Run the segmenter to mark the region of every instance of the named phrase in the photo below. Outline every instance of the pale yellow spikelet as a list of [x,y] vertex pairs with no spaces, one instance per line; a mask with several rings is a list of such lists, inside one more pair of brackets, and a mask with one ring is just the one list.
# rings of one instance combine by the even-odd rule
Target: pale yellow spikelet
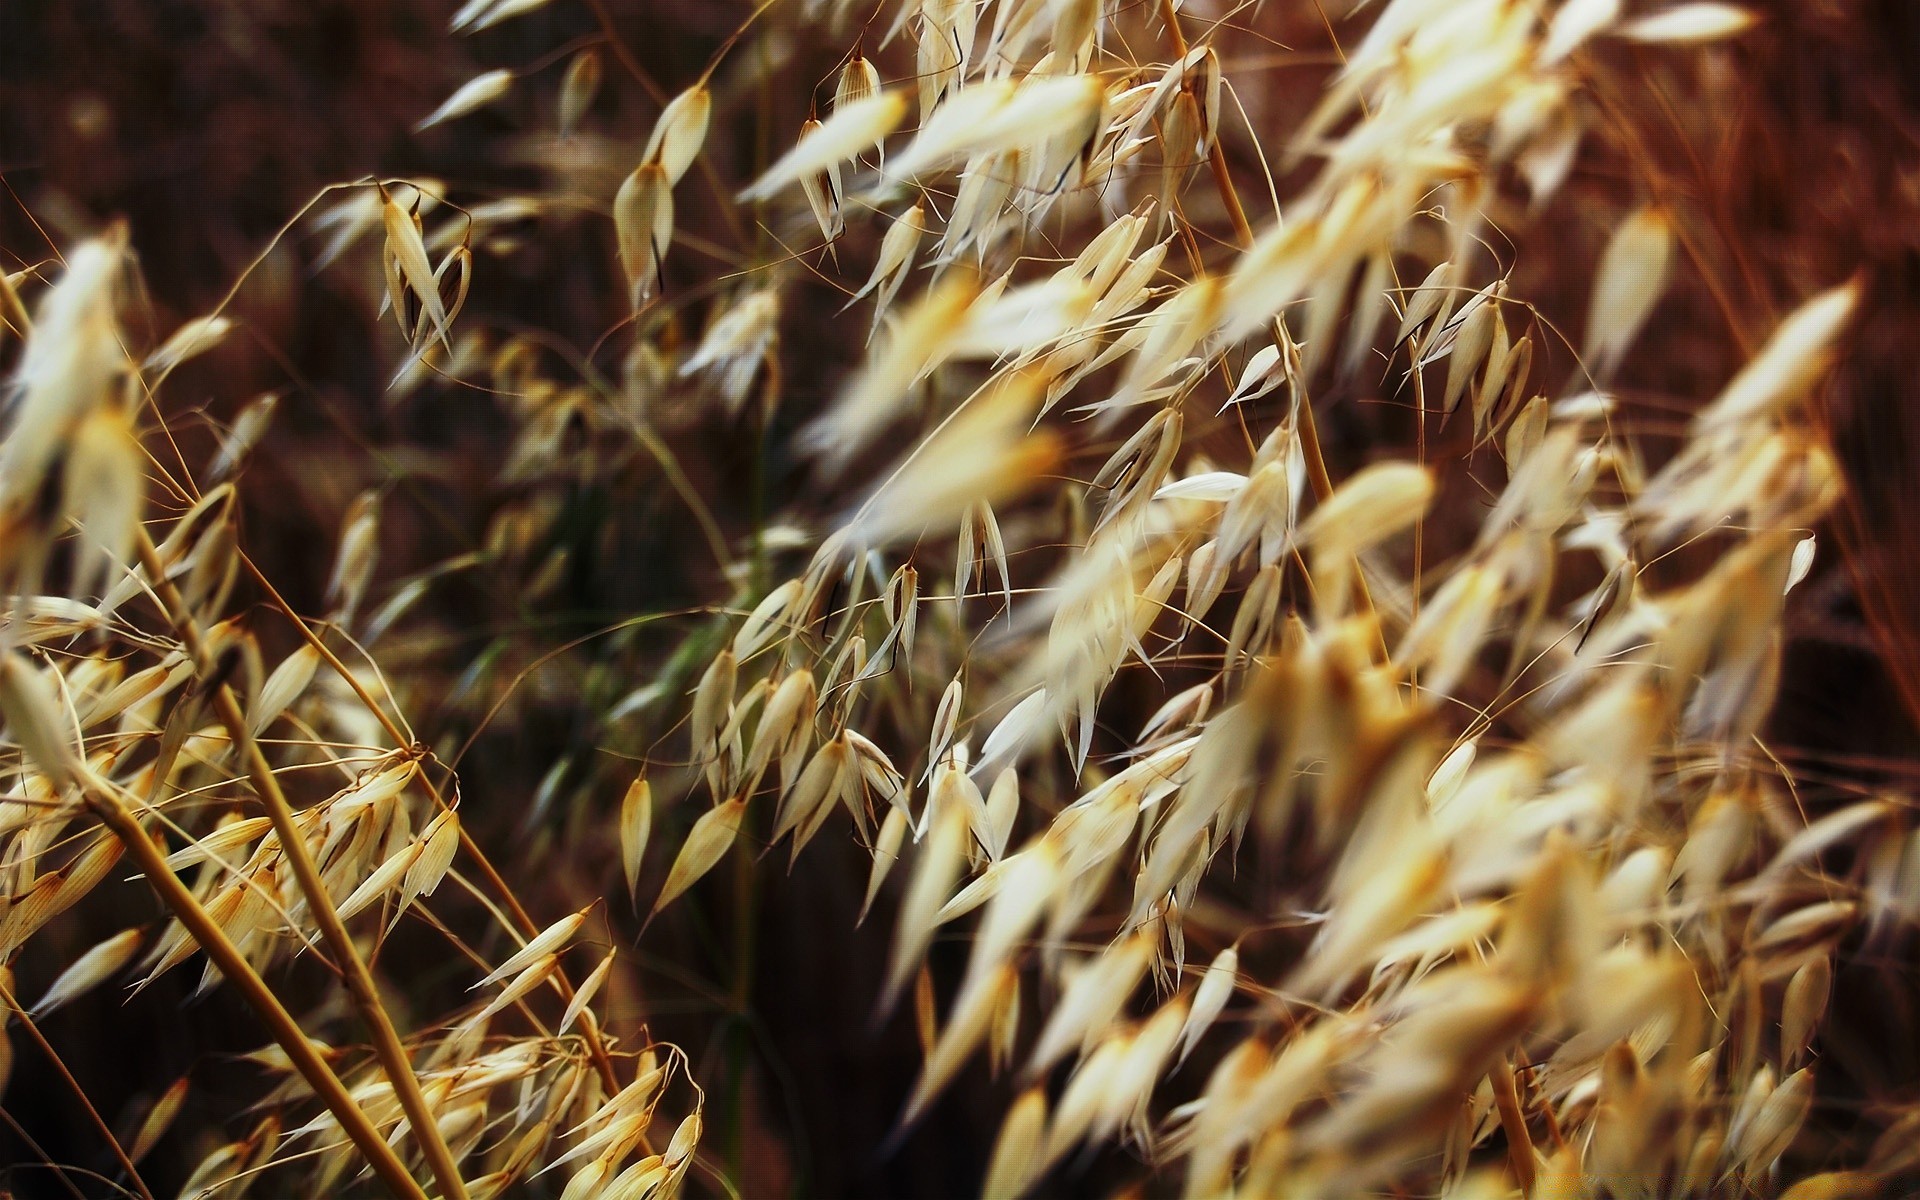
[[1500,284],[1496,282],[1464,309],[1448,353],[1449,367],[1441,403],[1442,419],[1450,417],[1466,394],[1471,379],[1487,365],[1488,356],[1495,344],[1497,330],[1501,327],[1500,304],[1502,296]]
[[1541,53],[1542,62],[1550,64],[1563,60],[1593,35],[1605,29],[1619,19],[1622,7],[1622,0],[1568,0],[1554,12]]
[[615,1163],[603,1156],[596,1158],[572,1175],[561,1194],[562,1200],[591,1200],[601,1195],[615,1173]]
[[[108,479],[67,478],[65,491],[69,497],[118,484],[115,494],[125,494],[129,482],[122,477],[126,422],[105,412],[126,364],[115,317],[117,284],[126,252],[124,228],[118,227],[105,237],[85,242],[68,254],[64,274],[37,304],[33,330],[15,368],[4,442],[0,442],[0,521],[10,528],[1,547],[0,565],[44,556],[44,539],[58,528],[26,530],[36,519],[30,512],[48,476],[70,452],[74,429],[92,426],[90,441],[96,461],[87,471],[113,470]],[[141,474],[136,461],[132,486],[137,497]],[[97,425],[91,418],[106,416],[109,424]]]
[[1008,382],[993,384],[927,441],[922,442],[865,503],[850,528],[857,539],[877,545],[927,530],[952,527],[970,506],[983,500],[995,504],[1028,488],[1057,464],[1062,447],[1059,437],[1050,431],[1025,432],[1041,398],[1042,382],[1037,376],[1025,372]]
[[404,333],[414,341],[414,330],[407,327],[403,288],[415,296],[420,306],[422,326],[451,354],[450,317],[440,291],[440,276],[431,264],[421,230],[419,215],[420,200],[418,190],[413,191],[409,206],[403,206],[399,191],[379,188],[386,245],[383,261],[392,265],[389,283],[389,302]]
[[1665,290],[1673,243],[1672,218],[1659,206],[1649,206],[1636,210],[1614,231],[1595,274],[1583,354],[1595,379],[1611,377]]
[[856,103],[880,92],[881,84],[877,69],[872,62],[856,49],[840,72],[836,85],[833,106],[835,113],[851,104]]
[[249,707],[248,722],[250,732],[256,737],[282,715],[308,689],[320,660],[319,650],[310,644],[303,644],[277,666]]
[[876,326],[879,315],[887,311],[911,268],[926,227],[926,210],[924,204],[917,203],[890,225],[882,243],[879,256],[867,281],[849,300],[849,304],[871,293],[876,293]]
[[263,816],[251,818],[232,817],[211,832],[191,841],[188,846],[169,855],[165,861],[168,868],[177,871],[207,859],[220,859],[249,844],[273,827],[272,818]]
[[546,6],[552,0],[468,0],[450,19],[450,31],[458,33],[477,33],[511,18],[535,11]]
[[1277,389],[1288,377],[1287,366],[1279,346],[1270,344],[1262,348],[1249,357],[1233,390],[1226,402],[1228,406],[1257,400]]
[[811,672],[797,669],[782,678],[769,696],[754,733],[745,769],[749,778],[756,779],[767,766],[777,761],[780,765],[783,788],[791,784],[802,757],[811,744],[817,697],[817,683]]
[[1237,944],[1222,950],[1207,968],[1193,994],[1191,1005],[1180,1032],[1180,1060],[1187,1058],[1207,1031],[1217,1019],[1238,985],[1239,954]]
[[1101,1042],[1077,1067],[1061,1096],[1048,1131],[1044,1161],[1049,1164],[1057,1161],[1082,1141],[1095,1133],[1096,1124],[1112,1097],[1116,1077],[1132,1049],[1131,1032],[1111,1036]]
[[515,72],[503,68],[484,72],[466,81],[429,115],[418,122],[414,128],[418,132],[446,121],[470,114],[502,98],[511,88],[515,80]]
[[650,917],[675,900],[717,864],[734,842],[746,805],[745,796],[736,796],[710,809],[696,820],[673,864],[650,913]]
[[506,986],[483,1007],[462,1023],[465,1029],[477,1029],[484,1025],[489,1018],[520,1001],[537,986],[553,977],[559,965],[559,957],[553,953],[535,958],[526,964],[523,970],[506,982]]
[[1070,979],[1061,998],[1054,1006],[1036,1042],[1027,1071],[1031,1077],[1051,1068],[1064,1055],[1101,1034],[1117,1015],[1152,962],[1156,939],[1150,931],[1142,930],[1103,951]]
[[957,675],[945,688],[937,704],[932,724],[928,759],[929,767],[923,779],[930,778],[935,767],[939,766],[957,730],[964,701],[964,688],[962,679]]
[[637,882],[643,862],[652,822],[653,799],[650,784],[644,775],[634,780],[623,797],[619,821],[619,839],[623,873],[629,893],[637,899]]
[[419,836],[420,851],[403,878],[396,914],[403,913],[418,897],[432,895],[448,873],[461,846],[461,831],[458,814],[450,809],[438,814],[423,828]]
[[378,561],[380,525],[380,495],[376,490],[360,493],[350,507],[343,521],[341,538],[327,590],[327,600],[335,609],[343,623],[350,623],[364,596]]
[[834,810],[836,801],[845,793],[858,770],[848,743],[844,737],[834,737],[824,744],[789,788],[784,787],[772,837],[776,842],[790,832],[796,832],[792,853],[794,858]]
[[1753,11],[1730,4],[1699,0],[1649,12],[1642,16],[1624,22],[1617,30],[1618,35],[1637,42],[1686,44],[1719,40],[1735,36],[1754,26],[1760,18]]
[[627,1167],[597,1194],[605,1200],[645,1200],[656,1193],[672,1173],[662,1156],[654,1155],[637,1161]]
[[1624,926],[1631,927],[1649,917],[1657,917],[1664,902],[1671,875],[1673,855],[1668,848],[1660,846],[1644,846],[1630,854],[1617,865],[1602,884],[1598,897],[1603,908]]
[[885,165],[886,174],[892,179],[908,180],[966,154],[1031,149],[1057,138],[1064,139],[1074,154],[1092,137],[1103,107],[1104,89],[1099,79],[1091,75],[1070,75],[1051,78],[1030,77],[1020,82],[1004,79],[975,84],[947,97],[924,123],[912,143]]
[[132,558],[132,549],[142,515],[145,492],[146,460],[133,427],[131,412],[104,407],[89,414],[72,430],[65,463],[64,511],[83,527],[90,550],[76,569],[72,589],[78,595],[98,594],[100,577],[113,582]]
[[1337,898],[1329,920],[1293,985],[1305,993],[1330,995],[1341,990],[1381,946],[1385,939],[1399,932],[1416,917],[1443,879],[1445,863],[1436,853],[1412,843],[1389,862],[1383,862],[1377,874],[1370,872],[1371,885]]
[[890,1009],[931,939],[940,914],[964,865],[971,824],[967,805],[961,800],[955,786],[964,777],[954,768],[948,768],[929,799],[925,819],[927,828],[920,842],[907,892],[900,903],[887,982],[882,994],[881,1009]]
[[139,950],[143,936],[141,929],[131,928],[95,945],[79,956],[67,967],[30,1008],[32,1016],[38,1019],[82,996],[121,970]]
[[555,953],[567,944],[584,924],[589,907],[553,923],[530,940],[515,953],[475,984],[474,988],[484,987],[523,970],[530,964],[544,957]]
[[703,81],[677,95],[666,105],[657,121],[643,155],[643,163],[659,165],[663,170],[669,187],[678,183],[699,155],[704,145],[712,110],[712,95]]
[[[730,647],[716,654],[703,673],[695,692],[690,716],[691,744],[697,761],[705,761],[714,750],[717,736],[733,703],[737,676],[736,651]],[[755,609],[756,614],[772,605],[772,610],[781,610],[792,599],[792,591],[776,599],[771,595]],[[759,648],[755,641],[760,635],[749,635],[744,623],[734,645],[746,639],[753,650]],[[771,629],[772,619],[767,617],[763,623]],[[750,615],[748,625],[755,620]]]
[[928,1103],[947,1086],[973,1051],[988,1035],[1004,994],[1017,985],[1017,976],[1012,966],[1002,965],[992,969],[963,988],[947,1021],[928,1055],[921,1076],[908,1100],[901,1122],[909,1126],[921,1115]]
[[611,971],[617,951],[610,950],[601,961],[577,987],[574,996],[570,1001],[556,1030],[556,1034],[564,1035],[587,1009],[604,985]]
[[1808,1052],[1813,1034],[1825,1012],[1831,990],[1832,966],[1826,957],[1817,957],[1802,966],[1790,978],[1781,1001],[1781,1062],[1790,1064],[1801,1060]]
[[736,413],[744,402],[754,380],[777,341],[780,313],[779,292],[775,286],[758,288],[737,298],[709,327],[698,348],[680,367],[679,374],[684,377],[708,370],[715,374],[720,392]]
[[823,473],[835,474],[885,428],[925,373],[944,359],[961,326],[961,316],[979,295],[979,283],[965,273],[952,273],[905,309],[891,329],[882,334],[878,349],[870,352],[865,366],[830,409],[802,434],[802,444],[819,455]]
[[1019,778],[1014,768],[1008,766],[996,776],[987,796],[984,812],[986,820],[986,835],[983,846],[990,860],[998,860],[1004,855],[1020,806]]
[[220,450],[208,472],[208,479],[216,483],[228,479],[240,471],[269,429],[280,398],[279,393],[268,393],[259,397],[240,413],[222,441]]
[[64,717],[48,679],[16,651],[0,650],[0,712],[5,715],[9,737],[24,749],[31,762],[59,788],[66,788],[81,768],[70,724]]
[[673,239],[675,214],[671,179],[659,161],[646,161],[625,179],[614,198],[613,213],[620,258],[628,283],[630,304],[637,309],[661,289],[664,262]]
[[142,365],[145,371],[163,376],[185,361],[208,351],[221,343],[233,328],[233,320],[223,315],[210,315],[186,321],[158,348],[149,355]]
[[1737,1120],[1729,1134],[1728,1157],[1748,1175],[1757,1175],[1771,1167],[1795,1137],[1810,1111],[1814,1096],[1811,1070],[1803,1069],[1790,1075],[1769,1091],[1749,1115],[1744,1104],[1741,1114],[1745,1121]]
[[983,1200],[1019,1200],[1035,1183],[1044,1161],[1043,1154],[1048,1113],[1045,1088],[1036,1086],[1025,1090],[1009,1108],[994,1146],[981,1193]]
[[171,1084],[155,1101],[142,1120],[127,1148],[129,1160],[138,1164],[167,1131],[183,1105],[190,1087],[190,1077],[182,1076]]
[[1395,333],[1394,342],[1396,346],[1405,344],[1411,336],[1427,325],[1450,299],[1450,280],[1453,273],[1453,263],[1444,260],[1431,269],[1420,285],[1406,292],[1402,305],[1402,319]]
[[1301,539],[1317,546],[1336,547],[1353,553],[1403,529],[1421,517],[1434,490],[1432,475],[1425,469],[1409,463],[1382,463],[1356,473],[1332,497],[1313,512],[1301,529]]
[[899,857],[909,822],[905,807],[890,807],[882,823],[873,848],[872,865],[865,894],[856,925],[863,924],[882,885]]
[[[835,164],[819,171],[803,175],[800,181],[809,206],[824,242],[830,245],[843,235],[846,227],[842,206],[844,187],[839,166]],[[811,135],[820,127],[820,122],[811,118],[802,125],[801,136],[802,141]]]
[[966,979],[970,985],[998,965],[1009,964],[1016,957],[1020,942],[1043,915],[1064,881],[1061,851],[1051,839],[1041,838],[999,863],[999,881],[985,914],[976,931]]
[[906,115],[908,104],[906,92],[882,91],[839,108],[769,168],[739,198],[748,202],[767,200],[803,178],[837,167],[876,145],[897,128]]
[[1782,406],[1799,399],[1826,369],[1835,351],[1834,343],[1851,319],[1860,297],[1861,285],[1855,281],[1819,294],[1801,305],[1780,324],[1766,344],[1707,409],[1696,418],[1696,429],[1703,433],[1724,430],[1776,414]]
[[574,55],[570,62],[560,90],[558,102],[558,128],[562,137],[570,136],[577,128],[599,91],[603,71],[601,54],[597,48],[589,47]]
[[1844,806],[1827,813],[1796,832],[1779,846],[1768,863],[1763,877],[1771,881],[1781,880],[1793,874],[1796,868],[1812,868],[1822,854],[1833,847],[1857,840],[1868,831],[1897,815],[1897,806],[1884,799],[1872,799]]
[[1045,730],[1049,723],[1050,711],[1049,697],[1045,687],[1033,691],[1012,707],[994,727],[982,744],[976,770],[986,770],[1009,760],[1017,760]]
[[410,843],[399,852],[381,862],[337,907],[339,916],[344,920],[354,916],[402,885],[405,876],[416,863],[424,847],[422,843]]
[[1506,457],[1511,470],[1522,466],[1544,439],[1550,406],[1544,396],[1535,396],[1524,405],[1509,426],[1504,445]]

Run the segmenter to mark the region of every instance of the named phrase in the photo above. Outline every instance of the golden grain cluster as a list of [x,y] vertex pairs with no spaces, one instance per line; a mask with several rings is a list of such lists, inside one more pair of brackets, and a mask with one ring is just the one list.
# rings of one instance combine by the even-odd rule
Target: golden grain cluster
[[[999,1140],[979,1148],[987,1197],[1045,1194],[1099,1146],[1128,1147],[1143,1195],[1315,1197],[1861,1197],[1920,1165],[1917,1109],[1848,1157],[1786,1156],[1822,1095],[1816,1045],[1842,945],[1885,940],[1920,917],[1920,839],[1899,796],[1807,809],[1763,738],[1782,670],[1782,614],[1844,485],[1813,402],[1862,302],[1857,282],[1806,296],[1670,436],[1637,433],[1613,392],[1663,295],[1703,271],[1676,198],[1621,196],[1598,260],[1554,264],[1590,298],[1578,331],[1542,318],[1502,240],[1564,185],[1583,150],[1618,133],[1591,115],[1595,57],[1622,43],[1679,63],[1747,33],[1752,15],[1716,2],[1365,0],[1333,15],[1345,49],[1298,120],[1252,122],[1233,85],[1263,7],[1059,0],[775,0],[753,11],[589,203],[624,318],[610,331],[565,331],[621,365],[609,372],[468,312],[492,230],[578,205],[570,184],[477,202],[433,180],[363,180],[328,189],[287,230],[327,235],[324,270],[366,269],[403,341],[391,392],[460,380],[511,417],[501,477],[535,481],[568,461],[581,425],[650,460],[719,563],[703,628],[622,706],[664,714],[665,737],[596,819],[649,926],[667,921],[730,855],[805,872],[815,839],[850,838],[870,856],[865,912],[893,930],[883,988],[842,1001],[886,1020],[911,997],[925,1061],[899,1119],[911,1127],[963,1071],[998,1072]],[[659,1198],[731,1188],[699,1142],[712,1081],[640,1023],[607,1021],[596,1001],[632,944],[609,932],[625,892],[577,912],[529,912],[461,820],[462,805],[524,804],[454,775],[413,733],[381,648],[442,571],[484,566],[531,538],[509,513],[471,563],[383,564],[378,490],[341,515],[325,613],[302,615],[252,563],[235,481],[289,399],[269,395],[239,410],[210,462],[185,462],[171,443],[169,374],[233,333],[215,310],[144,350],[124,322],[134,250],[115,228],[4,280],[8,408],[0,460],[1,958],[11,961],[105,881],[137,875],[163,918],[102,941],[26,992],[6,982],[10,1046],[42,1042],[35,1021],[89,991],[187,970],[240,995],[275,1039],[256,1056],[270,1076],[181,1194],[334,1194]],[[779,427],[804,479],[788,508],[744,543],[721,527],[661,431],[701,417]],[[734,179],[708,145],[742,61],[808,31],[841,39],[846,55],[754,172]],[[419,122],[424,130],[539,93],[560,161],[609,86],[616,40],[574,52],[561,79],[511,64],[477,73]],[[853,360],[823,403],[789,414],[782,379],[815,349],[782,328],[832,286]],[[1327,454],[1320,426],[1361,381],[1407,406],[1410,435],[1350,464]],[[378,959],[399,922],[431,925],[471,999],[445,1013],[395,1005],[417,964]],[[128,1137],[99,1120],[129,1190],[188,1089],[183,1080]],[[763,248],[737,271],[718,268],[682,218],[722,210]],[[544,0],[474,0],[451,18],[457,36],[522,19]],[[288,994],[288,964],[318,959],[336,1004]],[[296,649],[268,662],[256,629]]]

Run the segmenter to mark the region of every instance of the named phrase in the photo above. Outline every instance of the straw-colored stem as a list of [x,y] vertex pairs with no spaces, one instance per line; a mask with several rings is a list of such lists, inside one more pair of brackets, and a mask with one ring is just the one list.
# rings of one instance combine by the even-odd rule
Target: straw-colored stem
[[94,779],[82,780],[82,799],[135,859],[146,879],[223,976],[264,1021],[290,1061],[394,1196],[410,1200],[427,1200],[427,1195],[350,1095],[342,1082],[316,1051],[294,1019],[212,917],[166,864],[166,855],[118,798]]
[[[1311,399],[1303,396],[1298,406],[1298,435],[1310,486],[1317,501],[1325,501],[1334,490],[1321,445]],[[1253,246],[1255,238],[1228,167],[1220,140],[1216,136],[1209,147],[1208,164],[1220,199],[1233,227],[1237,245],[1243,252]],[[1160,14],[1178,57],[1184,59],[1189,50],[1172,0],[1158,0]],[[1363,612],[1373,615],[1376,611],[1364,574],[1357,564],[1353,574],[1355,597]],[[1273,321],[1276,342],[1286,337],[1280,317]],[[1383,640],[1380,645],[1383,660],[1389,657]]]
[[[412,741],[358,679],[292,607],[245,553],[240,557],[247,570],[266,593],[270,603],[290,621],[303,638],[351,689],[399,747]],[[477,866],[488,887],[497,894],[522,937],[534,938],[542,928],[533,921],[507,883],[462,823],[459,828],[460,851]],[[590,1012],[582,1015],[581,1028],[598,1074],[610,1094],[619,1091],[618,1078],[596,1022]],[[575,992],[562,966],[557,965],[551,977],[565,1002],[571,1003]],[[424,771],[417,775],[438,808],[443,811],[451,809],[443,796]]]
[[[250,779],[276,831],[284,855],[305,898],[314,923],[338,961],[354,1007],[373,1036],[373,1048],[410,1123],[414,1136],[447,1200],[466,1200],[467,1192],[457,1166],[421,1090],[408,1053],[379,996],[372,976],[330,897],[275,774],[259,748],[232,690],[222,683],[212,696],[214,710],[242,758]],[[204,672],[212,666],[206,661],[204,639],[177,589],[169,580],[151,540],[142,533],[138,543],[139,554],[169,619]]]
[[1527,1129],[1511,1065],[1503,1057],[1491,1075],[1495,1103],[1507,1144],[1509,1161],[1523,1193],[1531,1194],[1534,1188],[1535,1170],[1533,1143]]
[[31,1015],[4,983],[0,983],[0,999],[17,1019],[84,1108],[90,1121],[100,1133],[127,1176],[132,1187],[147,1200],[155,1199],[117,1137],[67,1066],[64,1060],[47,1040]]

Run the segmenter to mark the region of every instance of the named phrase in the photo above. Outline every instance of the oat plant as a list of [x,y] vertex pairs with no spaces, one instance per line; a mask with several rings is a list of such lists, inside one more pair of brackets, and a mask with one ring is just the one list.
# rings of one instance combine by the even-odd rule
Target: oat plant
[[[116,226],[5,278],[9,406],[0,458],[2,958],[12,961],[90,895],[121,891],[153,914],[24,987],[6,979],[10,1046],[56,1055],[35,1021],[85,992],[195,970],[258,1019],[260,1084],[181,1194],[648,1197],[736,1190],[701,1141],[703,1121],[743,1105],[741,1072],[708,1072],[603,993],[727,876],[745,907],[759,872],[812,870],[821,838],[859,847],[865,920],[891,929],[883,984],[843,1007],[919,1029],[924,1057],[886,1155],[969,1073],[993,1074],[1000,1128],[970,1189],[1008,1199],[1119,1179],[1126,1195],[1321,1197],[1868,1197],[1919,1170],[1920,1106],[1842,1116],[1817,1047],[1845,958],[1901,946],[1920,914],[1920,840],[1902,795],[1805,795],[1768,742],[1790,593],[1829,551],[1819,532],[1847,487],[1827,442],[1821,392],[1864,302],[1861,280],[1826,279],[1764,318],[1733,311],[1724,229],[1648,148],[1652,79],[1724,73],[1757,16],[1725,3],[1511,0],[1107,4],[1097,0],[776,0],[728,15],[732,32],[663,87],[627,44],[653,6],[584,3],[594,33],[518,61],[480,63],[419,121],[421,138],[503,108],[537,116],[514,150],[540,181],[502,191],[419,177],[346,180],[317,195],[261,254],[300,242],[384,323],[388,406],[445,388],[505,421],[493,517],[476,550],[441,562],[382,559],[383,512],[405,498],[377,484],[338,515],[327,595],[305,613],[255,564],[240,477],[296,395],[240,398],[201,461],[181,448],[174,370],[236,334],[228,305],[140,345],[137,249]],[[684,608],[628,613],[564,646],[440,677],[409,657],[444,579],[482,573],[536,606],[578,566],[556,535],[585,489],[661,496],[700,550]],[[584,229],[598,249],[603,327],[534,330],[472,299],[526,241]],[[557,707],[577,731],[530,799],[456,770],[493,721]],[[577,912],[515,887],[514,846],[481,845],[461,820],[467,807],[528,813],[596,892]],[[1665,312],[1715,347],[1712,381],[1654,420],[1622,379],[1661,377]],[[124,1191],[148,1196],[142,1162],[194,1086],[186,1079],[128,1133],[93,1111]],[[508,29],[576,0],[473,0],[450,17],[450,60]],[[703,429],[759,445],[747,484],[694,463]],[[408,709],[469,710],[465,738],[415,735]],[[577,686],[521,687],[587,647],[606,653]],[[1600,236],[1542,228],[1570,188]],[[612,504],[588,538],[613,554],[626,516]],[[440,949],[382,954],[401,926]],[[647,127],[607,127],[637,102]]]

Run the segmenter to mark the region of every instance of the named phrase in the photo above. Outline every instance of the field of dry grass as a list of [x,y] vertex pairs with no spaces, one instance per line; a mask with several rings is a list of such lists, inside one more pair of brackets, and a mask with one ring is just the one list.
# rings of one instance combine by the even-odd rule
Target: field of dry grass
[[1920,312],[1920,22],[1900,0],[474,0],[16,1],[0,19],[0,1191],[37,1196],[746,1197],[1867,1198],[1920,1188],[1919,533],[1910,341]]

